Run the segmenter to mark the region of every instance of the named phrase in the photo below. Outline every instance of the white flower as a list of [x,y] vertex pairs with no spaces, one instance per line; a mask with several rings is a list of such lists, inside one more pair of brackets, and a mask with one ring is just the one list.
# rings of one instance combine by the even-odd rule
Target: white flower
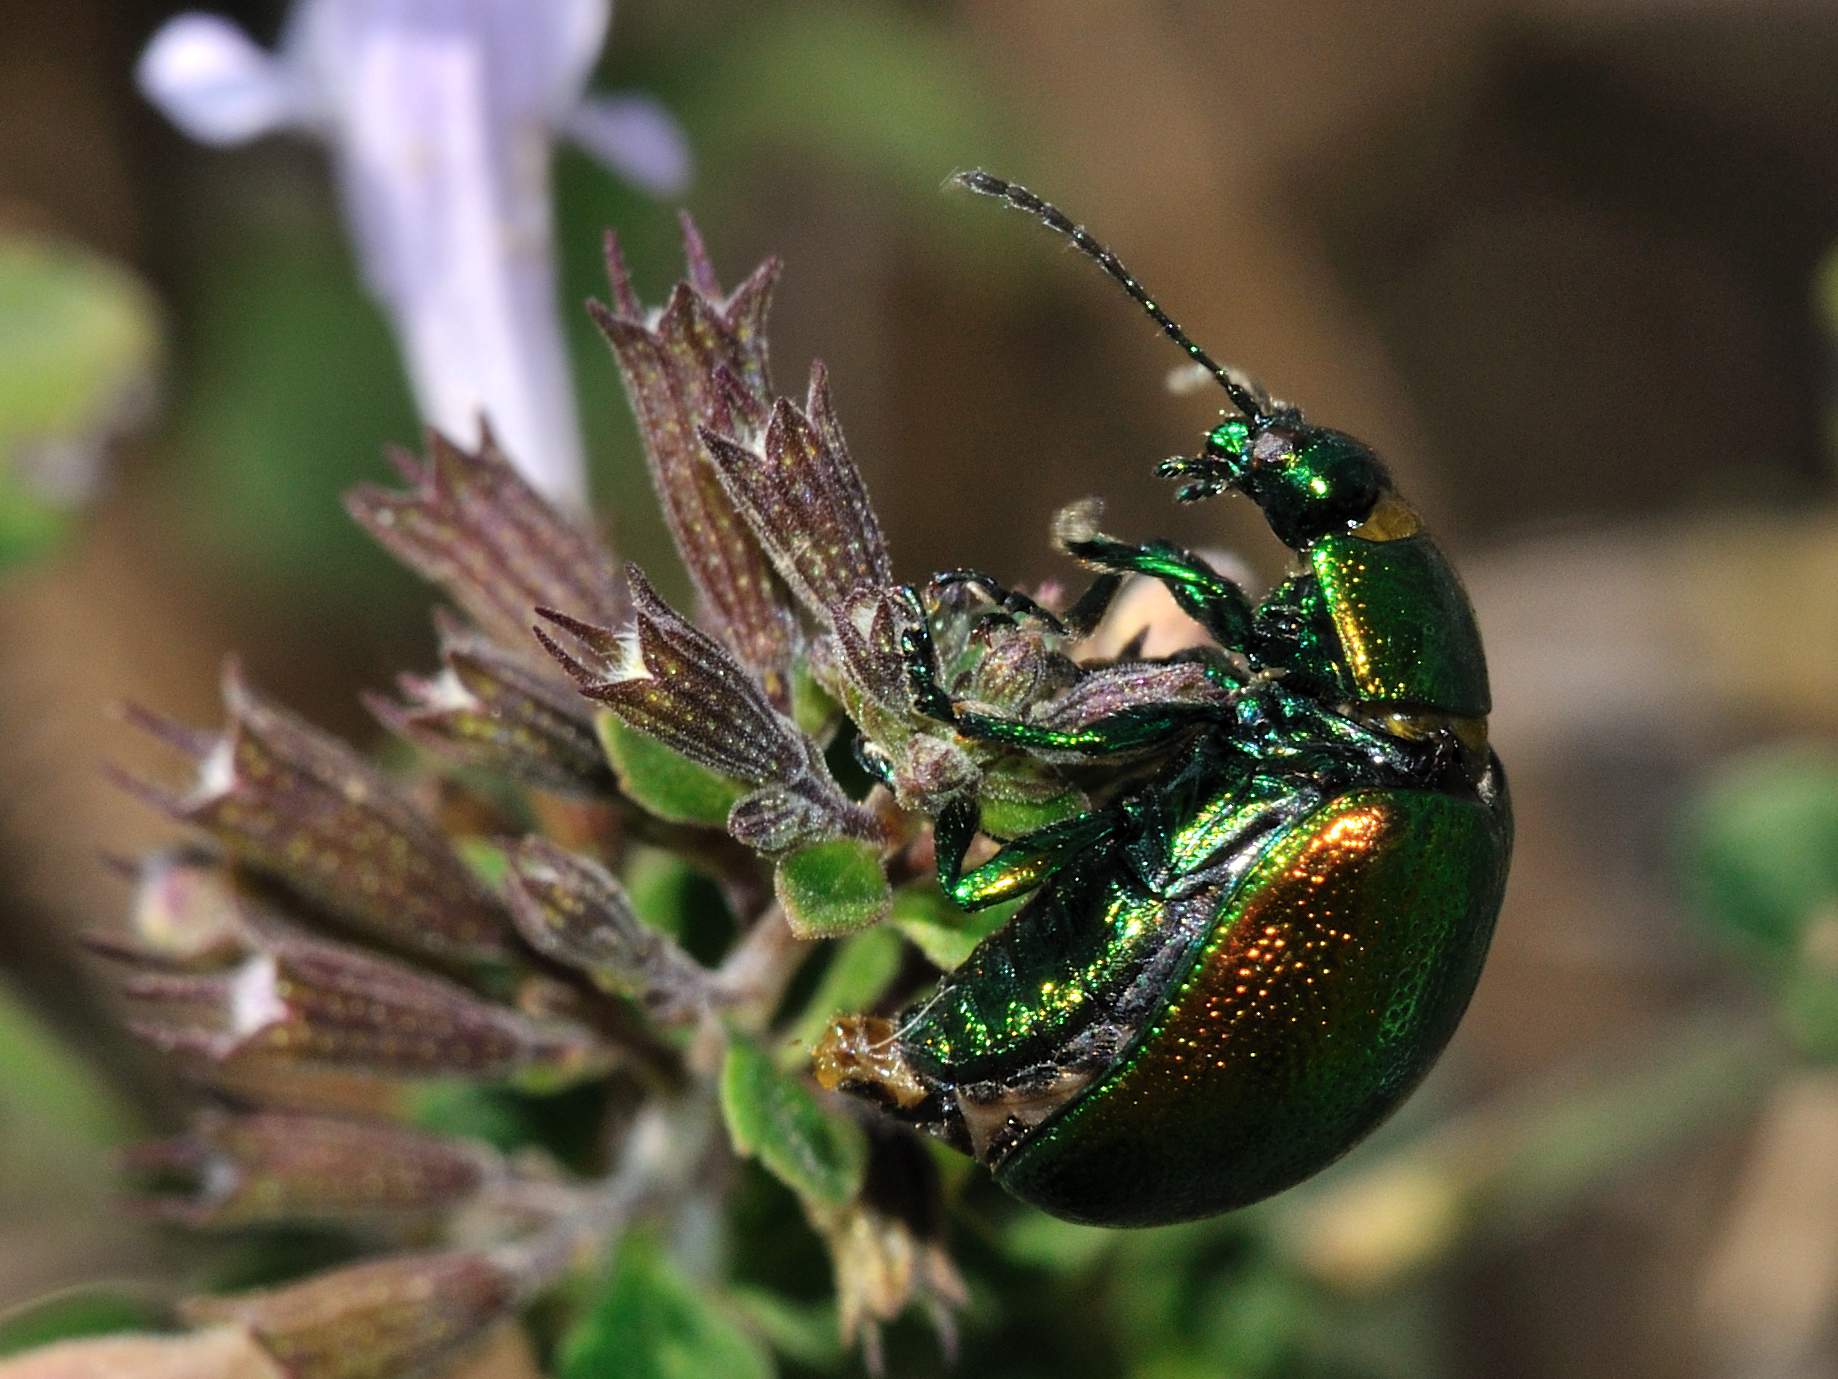
[[585,478],[575,399],[558,315],[550,178],[552,142],[566,136],[622,176],[659,195],[681,190],[691,170],[686,142],[670,115],[642,96],[584,96],[584,89],[610,22],[611,0],[297,0],[277,53],[266,52],[228,21],[198,12],[179,15],[157,32],[138,64],[140,88],[181,128],[204,143],[235,144],[281,129],[310,130],[329,145],[368,284],[391,316],[425,420],[453,436],[470,437],[484,412],[519,468],[546,495],[574,508],[585,504]]

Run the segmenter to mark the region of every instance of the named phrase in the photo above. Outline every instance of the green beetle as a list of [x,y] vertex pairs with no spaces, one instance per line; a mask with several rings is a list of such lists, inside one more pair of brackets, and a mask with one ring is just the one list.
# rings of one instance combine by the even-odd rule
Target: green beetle
[[[1168,665],[1146,666],[1140,693],[1113,693],[1104,713],[1068,727],[1037,715],[993,715],[957,694],[921,625],[904,641],[915,704],[961,737],[1122,780],[1088,811],[1010,840],[983,864],[964,870],[980,821],[974,793],[952,801],[934,821],[940,884],[966,909],[1033,892],[1026,905],[920,1004],[899,1016],[838,1019],[815,1053],[819,1080],[869,1098],[981,1159],[1012,1194],[1069,1220],[1115,1226],[1153,1225],[1210,1215],[1259,1200],[1319,1171],[1379,1123],[1421,1079],[1451,1036],[1477,982],[1502,898],[1513,832],[1504,772],[1487,743],[1488,680],[1474,615],[1456,574],[1366,445],[1317,426],[1202,352],[1101,243],[1028,190],[977,171],[958,180],[1034,215],[1097,261],[1225,391],[1238,412],[1209,432],[1201,455],[1163,463],[1187,502],[1233,490],[1252,498],[1301,568],[1256,604],[1199,558],[1163,542],[1130,545],[1103,535],[1083,509],[1061,517],[1059,545],[1101,575],[1078,615],[1088,623],[1126,572],[1156,577],[1217,643],[1187,658],[1220,692],[1167,698]],[[1026,599],[1000,598],[1011,619],[1055,619]]]

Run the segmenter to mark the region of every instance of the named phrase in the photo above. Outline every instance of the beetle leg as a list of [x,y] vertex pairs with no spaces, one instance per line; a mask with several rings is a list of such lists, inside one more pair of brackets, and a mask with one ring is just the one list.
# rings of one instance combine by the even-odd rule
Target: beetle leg
[[1075,727],[1054,727],[970,711],[956,711],[952,721],[962,735],[1030,750],[1067,753],[1085,756],[1105,756],[1155,745],[1202,722],[1219,718],[1219,706],[1204,702],[1175,702],[1132,707]]
[[936,651],[929,628],[923,621],[901,634],[901,650],[906,669],[908,688],[915,707],[922,714],[946,723],[955,723],[957,715],[953,702],[939,683]]
[[933,826],[940,887],[953,903],[966,910],[980,909],[1032,890],[1066,866],[1075,857],[1110,840],[1118,825],[1108,813],[1087,813],[1061,821],[1009,843],[987,861],[966,873],[962,865],[978,830],[979,811],[973,799],[960,799],[944,809]]
[[1073,727],[1059,728],[960,709],[939,683],[929,633],[919,628],[904,633],[903,642],[909,689],[919,712],[953,726],[965,736],[1021,748],[1089,755],[1105,755],[1152,745],[1188,728],[1197,721],[1217,717],[1217,706],[1206,703],[1175,703],[1134,707]]
[[1094,632],[1109,610],[1123,582],[1121,575],[1110,570],[1100,574],[1072,606],[1062,615],[1061,620],[1069,634],[1084,638]]
[[982,591],[996,608],[1013,620],[1030,620],[1039,622],[1051,632],[1064,634],[1067,630],[1061,620],[1028,595],[1008,588],[987,574],[971,569],[959,568],[935,573],[927,587],[928,594],[936,594],[956,586],[971,586]]
[[1249,598],[1238,585],[1220,575],[1203,558],[1163,540],[1130,545],[1095,530],[1093,509],[1073,508],[1062,514],[1055,530],[1059,547],[1086,565],[1117,574],[1139,573],[1155,579],[1165,587],[1181,609],[1203,625],[1218,645],[1230,651],[1246,651],[1254,613]]

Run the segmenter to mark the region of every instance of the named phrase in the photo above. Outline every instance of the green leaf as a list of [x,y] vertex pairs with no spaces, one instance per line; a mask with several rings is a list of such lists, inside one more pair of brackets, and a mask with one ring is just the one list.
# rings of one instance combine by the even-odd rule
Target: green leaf
[[503,843],[495,839],[472,836],[464,836],[455,840],[454,849],[477,879],[495,892],[501,889],[508,871],[508,855]]
[[982,830],[994,838],[1005,840],[1020,837],[1084,812],[1090,807],[1087,797],[1079,790],[1068,790],[1042,799],[1003,797],[1000,793],[983,795],[980,800],[981,812],[979,823]]
[[814,739],[828,741],[827,734],[834,727],[841,712],[840,707],[812,675],[808,660],[801,657],[793,663],[790,683],[793,719],[798,728]]
[[899,973],[905,950],[899,933],[890,928],[878,928],[856,935],[839,945],[796,1025],[794,1034],[801,1048],[797,1052],[799,1057],[820,1037],[826,1025],[837,1013],[863,1010],[872,1006]]
[[409,1096],[408,1118],[416,1127],[447,1136],[481,1141],[507,1152],[513,1152],[535,1138],[534,1119],[525,1100],[504,1089],[454,1081],[439,1081],[414,1089]]
[[735,1150],[744,1157],[756,1157],[775,1176],[800,1195],[835,1207],[849,1202],[859,1190],[865,1174],[868,1149],[864,1132],[852,1121],[826,1111],[805,1082],[780,1072],[759,1047],[737,1036],[731,1041],[722,1072],[720,1090],[723,1113]]
[[601,744],[625,795],[654,816],[668,821],[724,828],[732,805],[750,789],[746,784],[703,767],[604,710],[595,716]]
[[955,907],[935,885],[926,883],[901,889],[893,897],[892,924],[914,944],[937,967],[948,972],[960,966],[981,941],[1005,925],[1025,901],[1025,896],[970,913]]
[[564,1340],[560,1349],[559,1379],[764,1379],[776,1372],[769,1354],[731,1319],[722,1308],[675,1269],[655,1242],[641,1233],[623,1240],[602,1294],[587,1315]]
[[890,913],[891,894],[877,846],[856,839],[840,838],[796,850],[780,860],[774,871],[774,891],[793,931],[804,939],[840,937],[881,923]]

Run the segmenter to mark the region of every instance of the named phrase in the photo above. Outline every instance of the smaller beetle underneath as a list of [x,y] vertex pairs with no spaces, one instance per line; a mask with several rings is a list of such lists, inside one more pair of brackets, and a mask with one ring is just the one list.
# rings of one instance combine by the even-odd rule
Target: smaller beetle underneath
[[[1026,904],[910,1011],[839,1018],[815,1051],[816,1075],[979,1157],[1013,1194],[1067,1219],[1123,1227],[1191,1219],[1251,1203],[1319,1171],[1381,1121],[1423,1077],[1453,1033],[1478,979],[1503,895],[1513,832],[1504,775],[1485,734],[1490,702],[1481,641],[1461,582],[1369,448],[1346,434],[1316,427],[1195,346],[1101,242],[1028,190],[976,171],[958,180],[1034,215],[1092,257],[1223,388],[1238,411],[1209,431],[1201,454],[1162,463],[1184,502],[1234,491],[1251,498],[1299,565],[1257,604],[1198,557],[1163,542],[1128,544],[1101,533],[1091,507],[1069,509],[1055,526],[1058,546],[1098,574],[1091,592],[1063,616],[962,571],[907,593],[916,614],[901,641],[915,717],[998,763],[943,801],[933,824],[941,887],[967,910],[1027,894]],[[1213,644],[1168,658],[1071,663],[1052,693],[1001,694],[1003,649],[1029,638],[1069,646],[1096,621],[1126,574],[1155,577],[1209,633]],[[1016,826],[1001,761],[1062,780],[1081,805],[1037,826]],[[1003,842],[990,859],[964,870],[979,832]],[[858,754],[873,771],[887,753],[866,739]]]

